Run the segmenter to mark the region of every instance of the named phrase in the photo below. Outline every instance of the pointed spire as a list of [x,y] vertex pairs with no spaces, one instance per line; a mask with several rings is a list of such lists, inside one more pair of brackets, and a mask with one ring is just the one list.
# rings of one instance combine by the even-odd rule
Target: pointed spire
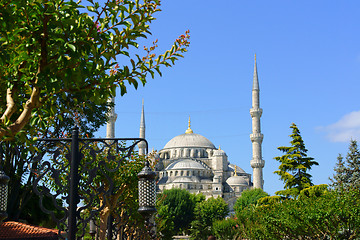
[[257,68],[256,57],[256,53],[255,55],[255,59],[254,68],[253,83],[253,90],[259,90],[259,84],[258,79]]
[[140,128],[145,128],[145,121],[144,106],[144,99],[142,99],[142,110],[141,117]]
[[194,133],[193,132],[191,128],[191,120],[189,115],[188,126],[188,128],[185,133],[188,134]]
[[[144,105],[144,100],[142,100],[142,105],[141,120],[140,125],[139,138],[145,138],[145,122]],[[140,141],[142,142],[138,143],[139,151],[139,155],[141,156],[145,156],[146,154],[146,145],[144,141]]]

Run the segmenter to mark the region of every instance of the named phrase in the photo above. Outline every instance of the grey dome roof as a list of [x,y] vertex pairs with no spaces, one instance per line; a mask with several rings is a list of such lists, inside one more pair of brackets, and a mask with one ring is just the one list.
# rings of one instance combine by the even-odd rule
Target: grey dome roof
[[169,164],[165,170],[179,170],[190,169],[203,170],[207,169],[200,163],[189,159],[185,159],[183,160],[179,160],[174,162],[170,164]]
[[215,149],[215,147],[212,142],[208,140],[208,139],[201,135],[193,133],[187,133],[176,136],[172,139],[165,145],[164,149],[174,148],[193,147],[208,148]]
[[201,182],[195,177],[190,177],[183,176],[175,178],[172,182],[175,183],[192,183]]
[[226,156],[226,154],[223,150],[219,149],[217,150],[215,150],[213,154],[215,156]]
[[240,176],[233,176],[229,178],[226,181],[227,184],[231,186],[232,185],[248,185],[248,181],[244,178],[246,177]]

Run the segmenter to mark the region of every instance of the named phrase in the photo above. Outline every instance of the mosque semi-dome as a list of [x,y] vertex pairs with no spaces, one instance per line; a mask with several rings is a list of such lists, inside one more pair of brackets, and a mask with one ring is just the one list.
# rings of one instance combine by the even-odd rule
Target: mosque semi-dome
[[183,159],[185,160],[179,160],[170,164],[165,170],[182,170],[186,169],[199,170],[205,170],[206,168],[200,163],[199,162],[188,159]]
[[226,181],[226,183],[230,185],[230,186],[235,185],[247,185],[249,184],[246,178],[242,176],[233,176],[229,178]]

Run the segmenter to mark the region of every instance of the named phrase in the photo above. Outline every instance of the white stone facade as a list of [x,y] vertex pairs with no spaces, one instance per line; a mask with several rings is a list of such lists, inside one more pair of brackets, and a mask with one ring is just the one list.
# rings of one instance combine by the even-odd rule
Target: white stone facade
[[156,170],[158,178],[157,190],[160,192],[166,189],[177,188],[185,189],[192,193],[200,193],[204,194],[206,198],[213,197],[222,197],[228,203],[231,210],[232,210],[237,197],[240,197],[242,191],[251,187],[251,175],[247,173],[239,167],[229,163],[226,153],[222,150],[216,148],[208,139],[201,135],[193,133],[190,127],[185,134],[177,136],[172,139],[165,145],[164,149],[160,150],[157,156],[157,161]]

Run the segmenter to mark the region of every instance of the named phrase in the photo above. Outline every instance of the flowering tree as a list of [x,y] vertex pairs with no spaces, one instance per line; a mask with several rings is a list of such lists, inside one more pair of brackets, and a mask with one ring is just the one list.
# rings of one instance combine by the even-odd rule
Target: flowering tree
[[[9,188],[9,219],[17,220],[21,217],[21,213],[32,194],[33,174],[28,170],[33,168],[32,157],[37,148],[43,148],[30,140],[35,136],[50,137],[65,137],[64,133],[69,132],[76,120],[80,125],[80,132],[90,135],[106,122],[106,115],[109,105],[107,101],[109,97],[114,96],[116,87],[120,88],[122,95],[126,93],[127,86],[132,85],[137,88],[138,84],[145,84],[148,77],[154,78],[156,72],[161,75],[161,66],[172,66],[190,44],[188,32],[176,39],[170,49],[161,54],[156,54],[157,41],[144,48],[143,54],[132,54],[139,46],[138,42],[151,34],[149,25],[154,19],[154,14],[160,11],[160,0],[105,0],[100,3],[90,0],[83,1],[61,0],[10,0],[0,2],[0,140],[4,145],[4,155],[1,162],[3,169],[12,179]],[[21,157],[12,152],[21,151]]]
[[120,87],[122,95],[126,93],[127,84],[133,85],[136,89],[139,83],[145,84],[149,74],[154,77],[155,72],[161,75],[160,66],[172,66],[189,45],[189,37],[188,32],[176,39],[171,49],[160,55],[153,53],[158,45],[155,41],[151,47],[144,47],[144,55],[131,55],[131,49],[138,48],[138,41],[151,34],[149,24],[155,19],[153,15],[159,11],[160,0],[107,0],[101,4],[92,0],[87,0],[83,5],[81,0],[77,2],[70,0],[12,0],[0,2],[0,136],[2,140],[8,140],[24,129],[29,130],[28,124],[45,128],[57,118],[61,118],[63,113],[72,113],[76,111],[80,114],[87,115],[83,110],[85,106],[92,108],[105,103],[110,96],[114,96],[116,87]]

